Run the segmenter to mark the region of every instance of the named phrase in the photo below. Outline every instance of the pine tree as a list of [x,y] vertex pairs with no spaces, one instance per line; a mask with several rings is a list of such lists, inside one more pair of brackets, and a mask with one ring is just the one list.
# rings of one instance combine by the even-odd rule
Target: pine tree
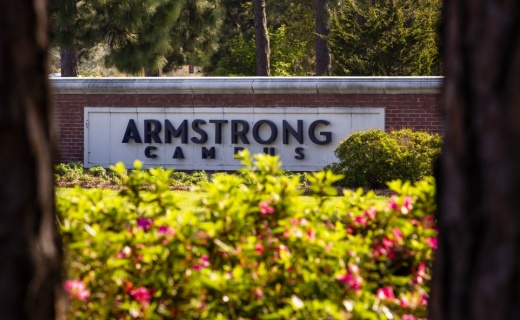
[[145,75],[152,76],[159,75],[160,71],[167,63],[166,56],[173,50],[171,38],[173,28],[179,16],[185,0],[155,0],[151,1],[133,0],[109,0],[99,9],[102,14],[101,26],[107,36],[106,41],[110,50],[106,58],[106,65],[115,67],[121,71],[133,74],[141,74],[145,69]]
[[195,63],[199,65],[208,65],[210,56],[218,50],[222,24],[224,19],[225,11],[221,0],[187,0],[182,9],[178,19],[171,32],[172,47],[172,51],[167,57],[168,63],[164,70],[169,70],[176,66],[191,63]]
[[366,1],[346,0],[335,12],[332,16],[331,32],[328,39],[334,61],[333,74],[338,75],[367,76],[387,76],[440,75],[440,63],[438,47],[438,26],[440,19],[441,0],[382,0]]
[[60,47],[61,67],[61,76],[74,77],[78,76],[78,67],[81,56],[87,53],[93,47],[103,39],[103,34],[99,29],[100,25],[97,21],[95,6],[99,3],[95,1],[81,2],[77,0],[55,0],[51,2],[52,8],[52,33],[54,45]]

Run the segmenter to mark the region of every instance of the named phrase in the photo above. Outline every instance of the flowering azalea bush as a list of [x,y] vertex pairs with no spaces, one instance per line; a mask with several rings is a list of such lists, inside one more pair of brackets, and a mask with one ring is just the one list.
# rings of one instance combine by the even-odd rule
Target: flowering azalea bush
[[[396,194],[389,199],[379,199],[372,193],[364,194],[362,190],[345,192],[340,201],[330,201],[338,190],[332,184],[342,178],[327,171],[307,175],[312,201],[302,201],[299,178],[284,175],[277,158],[265,155],[250,157],[246,150],[240,157],[244,166],[239,175],[214,175],[211,182],[201,183],[197,192],[204,192],[199,212],[180,210],[168,188],[168,181],[171,171],[159,168],[148,170],[137,169],[128,174],[121,163],[112,169],[120,176],[126,188],[116,196],[105,190],[84,190],[78,187],[72,196],[58,199],[61,231],[65,242],[69,280],[64,284],[70,299],[69,314],[72,319],[165,319],[411,319],[425,318],[432,257],[436,238],[433,216],[435,210],[433,179],[429,178],[413,185],[396,181],[388,185]],[[143,183],[151,187],[142,190]]]

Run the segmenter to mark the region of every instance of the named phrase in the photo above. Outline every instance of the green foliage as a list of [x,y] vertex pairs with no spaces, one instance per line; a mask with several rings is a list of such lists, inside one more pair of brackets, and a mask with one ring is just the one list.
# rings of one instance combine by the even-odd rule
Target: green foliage
[[225,12],[225,9],[222,4],[222,0],[186,0],[184,6],[176,23],[171,32],[172,50],[167,56],[168,64],[163,68],[163,72],[173,69],[174,67],[189,64],[195,64],[199,66],[205,66],[210,63],[209,59],[212,54],[218,50],[218,41]]
[[386,133],[379,130],[372,130],[354,133],[339,145],[334,152],[339,162],[330,165],[330,169],[337,173],[343,174],[344,178],[339,184],[346,187],[361,187],[373,189],[384,188],[387,181],[398,179],[415,182],[433,174],[434,161],[440,155],[442,140],[440,135],[414,131],[407,129]]
[[255,45],[254,40],[246,41],[242,35],[238,35],[229,40],[229,48],[226,56],[221,59],[217,65],[216,74],[222,76],[249,76],[256,75],[256,66]]
[[96,45],[103,37],[102,25],[96,19],[96,6],[100,4],[100,1],[56,0],[51,1],[52,36],[54,44],[64,48],[80,50],[88,50]]
[[107,174],[105,169],[102,166],[96,165],[95,165],[87,170],[88,174],[89,174],[95,177],[106,178],[107,178]]
[[379,1],[347,0],[332,15],[331,30],[328,40],[333,58],[333,74],[338,75],[361,76],[393,76],[440,75],[439,39],[438,32],[442,2],[438,0],[401,0]]
[[202,182],[208,182],[210,178],[208,174],[204,171],[195,171],[190,174],[183,172],[172,172],[170,179],[170,184],[174,186],[192,186]]
[[83,163],[79,162],[69,162],[71,163],[61,164],[55,165],[55,174],[57,179],[62,179],[66,181],[70,181],[79,180],[84,174]]
[[[168,70],[187,62],[204,63],[217,48],[217,41],[224,12],[220,0],[151,0],[147,1],[133,0],[98,0],[92,1],[58,0],[53,2],[52,8],[54,45],[79,51],[82,56],[88,55],[96,45],[109,49],[102,53],[105,67],[116,67],[119,71],[131,74],[142,74],[144,69],[154,73],[162,69]],[[87,74],[91,74],[91,70],[84,70]]]
[[[122,164],[112,167],[124,183],[124,190],[116,197],[102,190],[87,191],[77,188],[57,201],[59,224],[65,242],[69,282],[65,283],[71,300],[67,316],[77,319],[166,319],[362,319],[399,318],[407,314],[425,318],[430,269],[436,233],[432,219],[434,187],[432,178],[414,186],[408,183],[394,182],[390,185],[397,194],[386,203],[374,202],[374,194],[349,191],[334,206],[326,199],[337,193],[333,185],[340,177],[329,172],[308,174],[310,189],[317,201],[307,205],[299,201],[299,177],[286,175],[276,157],[257,155],[252,157],[246,151],[240,156],[244,167],[239,175],[214,174],[212,181],[200,184],[204,191],[199,214],[177,208],[175,198],[167,191],[172,171],[160,169],[142,170],[139,163],[129,174]],[[152,188],[143,188],[144,183]]]
[[[270,57],[271,71],[271,76],[308,75],[308,71],[302,65],[307,57],[306,42],[298,39],[290,39],[286,27],[283,25],[273,32],[269,32],[271,53]],[[255,52],[256,48],[254,38],[247,41],[242,35],[238,35],[231,40],[227,56],[220,61],[217,67],[216,74],[224,76],[252,76],[256,75],[256,59]]]
[[110,51],[105,60],[106,65],[131,74],[141,74],[144,68],[158,72],[167,62],[166,56],[172,49],[172,31],[185,1],[181,0],[156,0],[150,1],[126,0],[103,3],[99,8],[104,23],[103,27],[107,34],[107,41]]

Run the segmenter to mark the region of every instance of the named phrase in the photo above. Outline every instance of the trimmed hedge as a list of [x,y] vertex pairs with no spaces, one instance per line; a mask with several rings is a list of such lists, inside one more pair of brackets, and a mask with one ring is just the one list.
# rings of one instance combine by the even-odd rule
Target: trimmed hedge
[[302,203],[298,176],[290,177],[284,174],[276,157],[258,155],[253,158],[244,152],[241,159],[244,166],[239,175],[213,175],[212,181],[200,184],[205,190],[199,214],[179,209],[168,187],[172,171],[163,169],[133,170],[129,173],[121,164],[113,168],[123,183],[124,189],[116,196],[105,190],[86,190],[78,187],[66,198],[59,198],[57,206],[60,226],[65,244],[68,279],[64,285],[70,299],[68,318],[75,319],[387,319],[413,319],[426,317],[431,264],[436,241],[433,214],[436,210],[434,199],[434,183],[431,178],[413,185],[396,181],[388,185],[397,194],[386,201],[375,198],[374,193],[363,194],[362,190],[346,191],[339,204],[330,200],[338,191],[332,184],[342,177],[327,172],[308,174],[309,187],[315,201]]
[[364,132],[358,132],[353,134],[339,145],[335,150],[335,154],[340,161],[327,167],[337,174],[343,174],[344,178],[337,183],[342,186],[353,188],[361,187],[371,189],[386,188],[386,182],[398,179],[413,182],[418,181],[427,176],[432,176],[434,163],[441,151],[442,140],[439,135],[413,131],[408,129],[386,132],[379,130],[372,130]]

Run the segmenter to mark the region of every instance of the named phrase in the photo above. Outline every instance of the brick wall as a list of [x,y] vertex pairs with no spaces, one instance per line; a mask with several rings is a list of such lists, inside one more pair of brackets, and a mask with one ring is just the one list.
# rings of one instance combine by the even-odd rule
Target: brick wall
[[84,107],[219,107],[330,107],[384,107],[386,116],[385,123],[385,130],[405,128],[436,133],[443,133],[443,124],[439,109],[440,94],[434,90],[421,90],[427,93],[383,93],[379,92],[363,93],[290,93],[282,94],[278,92],[270,94],[258,93],[211,94],[194,92],[190,94],[153,93],[149,94],[137,93],[120,93],[126,90],[119,90],[115,93],[92,93],[93,90],[60,89],[59,85],[53,97],[54,115],[59,134],[59,162],[83,161],[84,149],[83,141],[84,119]]

